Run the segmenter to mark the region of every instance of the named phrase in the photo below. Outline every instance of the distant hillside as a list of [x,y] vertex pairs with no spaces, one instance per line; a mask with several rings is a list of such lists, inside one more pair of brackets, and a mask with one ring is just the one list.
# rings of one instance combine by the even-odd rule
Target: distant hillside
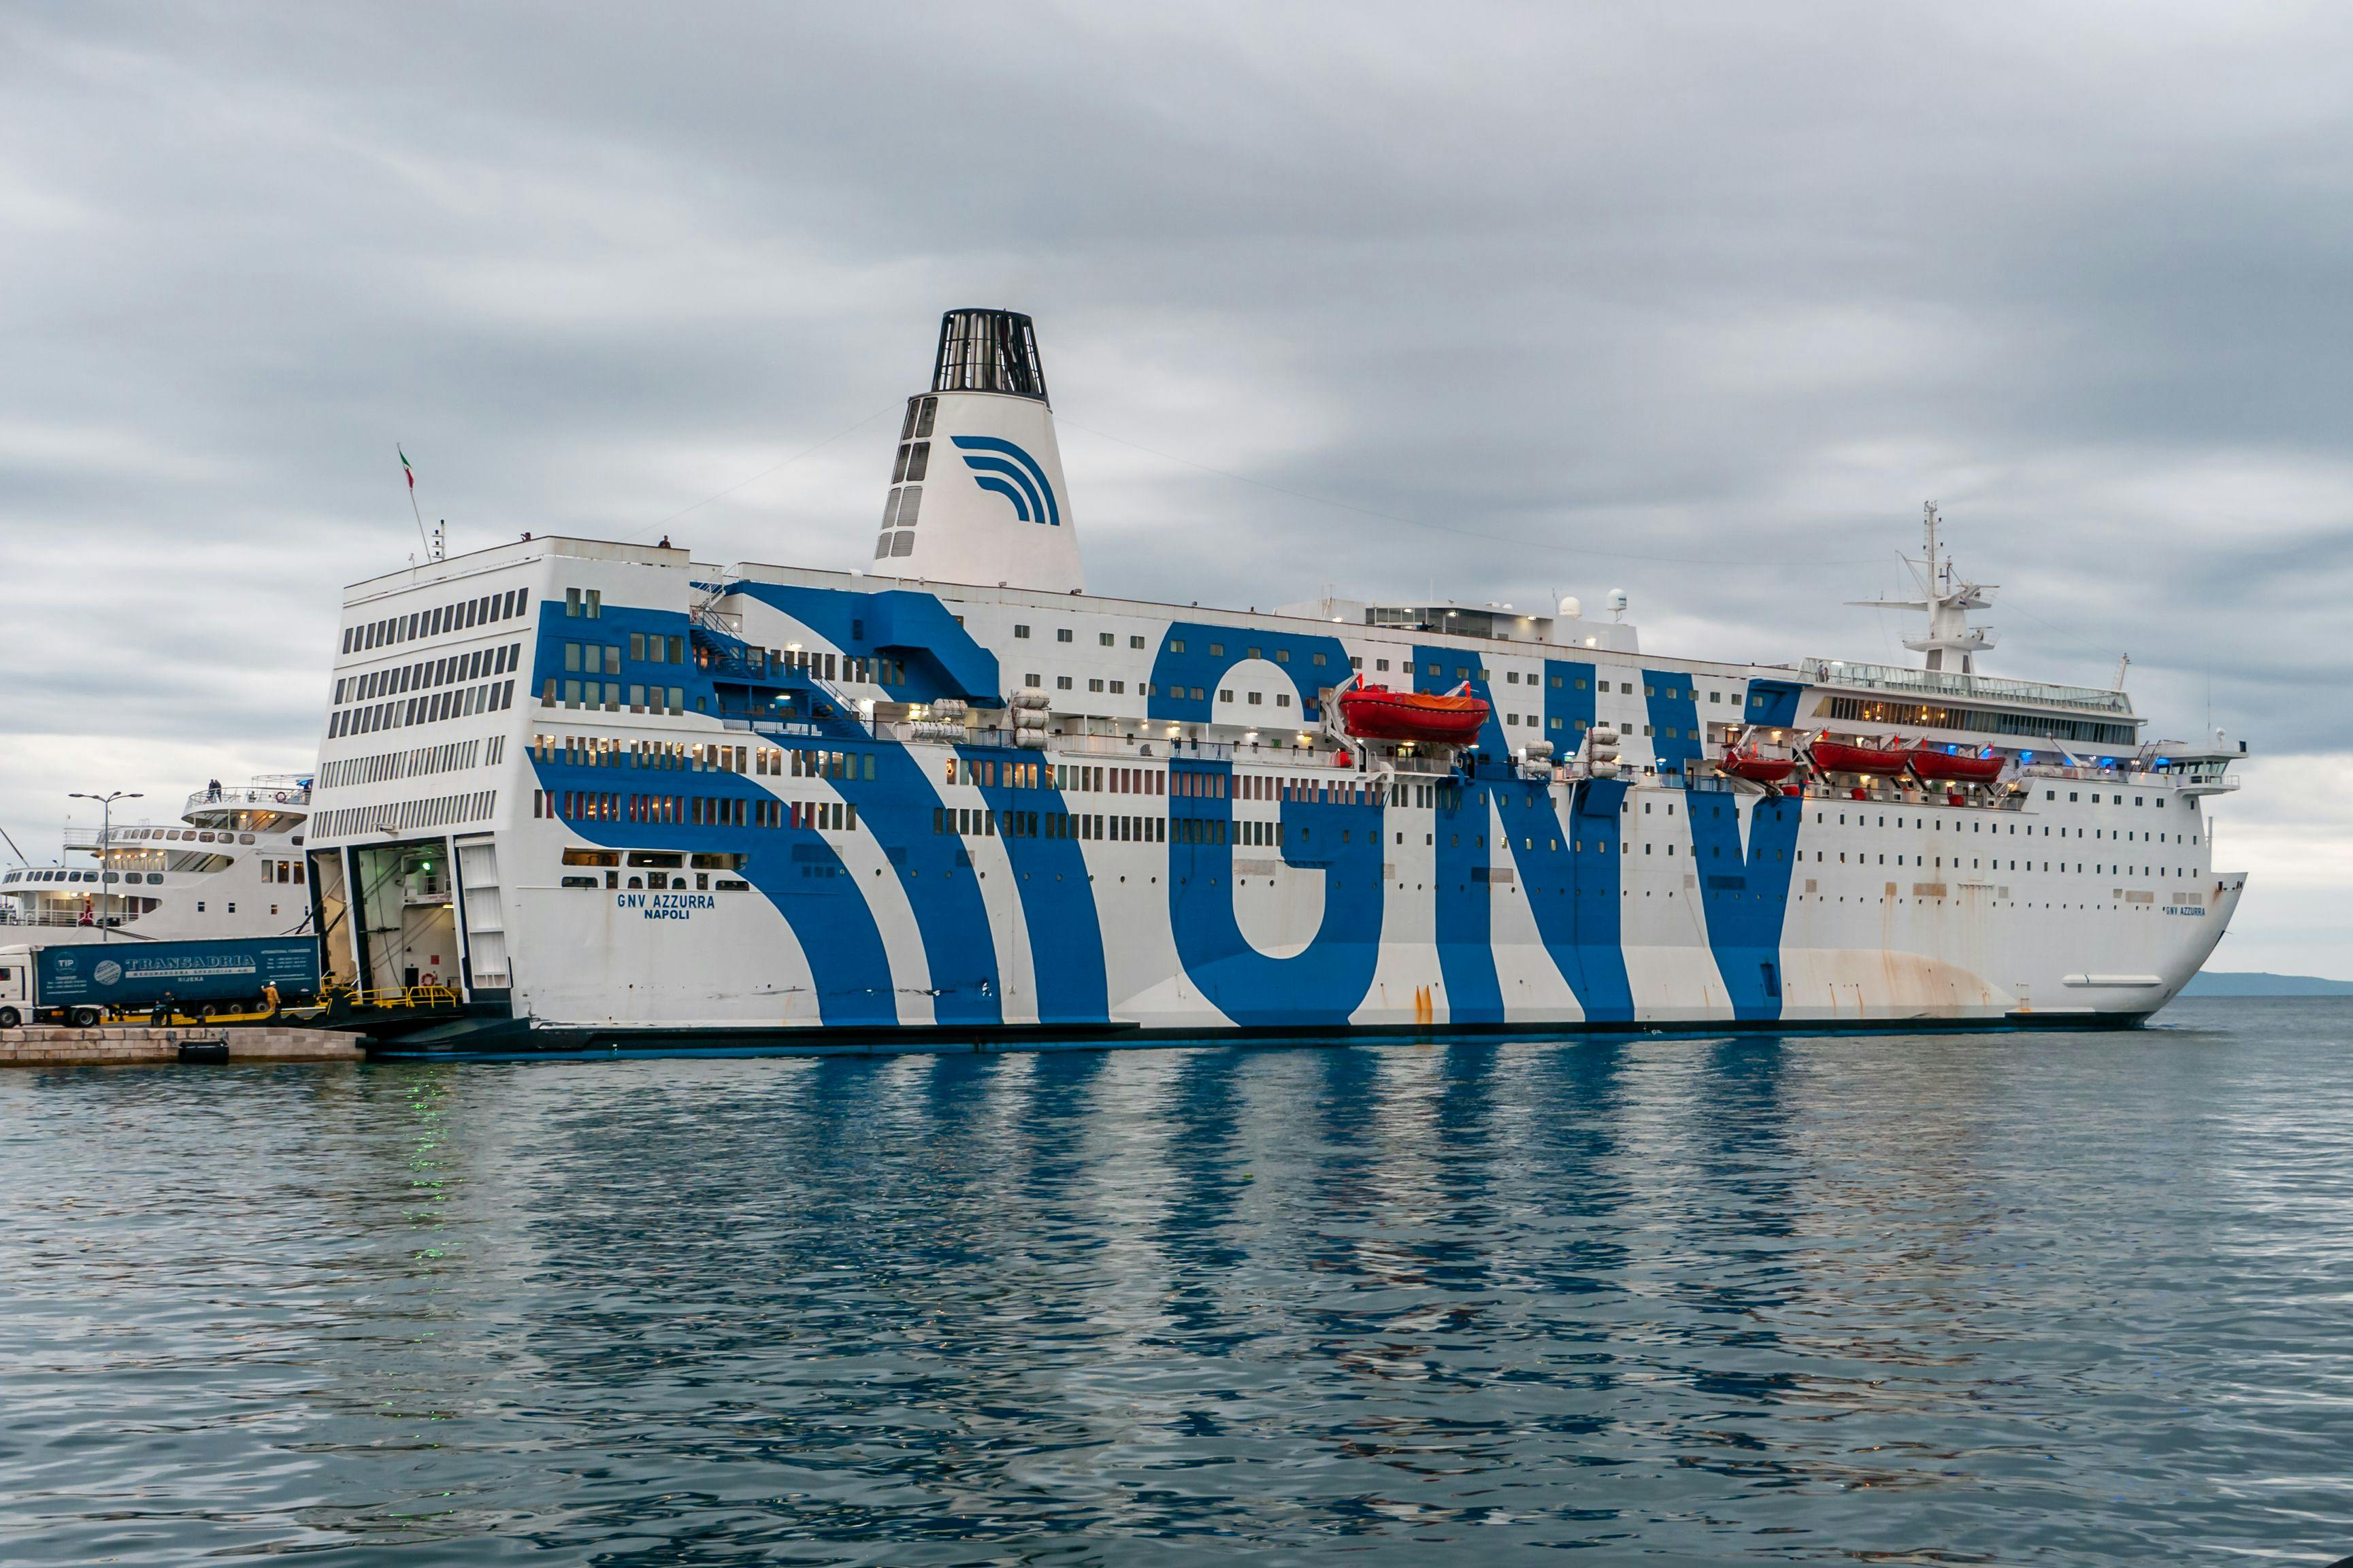
[[2193,977],[2180,994],[2188,996],[2215,996],[2234,997],[2353,995],[2353,982],[2316,977],[2257,973],[2203,972]]

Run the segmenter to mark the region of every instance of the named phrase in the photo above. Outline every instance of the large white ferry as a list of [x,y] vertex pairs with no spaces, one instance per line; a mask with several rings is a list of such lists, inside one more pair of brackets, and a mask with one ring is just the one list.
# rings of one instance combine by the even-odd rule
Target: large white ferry
[[2126,694],[1979,674],[1990,634],[1968,623],[1991,590],[1956,578],[1929,524],[1918,574],[1924,668],[1810,658],[1746,666],[1645,654],[1623,616],[1325,600],[1266,615],[1089,595],[1030,320],[1008,311],[956,310],[944,320],[931,390],[909,399],[869,575],[775,564],[701,564],[683,550],[546,536],[413,567],[349,589],[320,756],[309,855],[329,968],[367,990],[437,982],[459,987],[474,1016],[419,1038],[438,1049],[723,1045],[947,1048],[1055,1037],[1836,1028],[2128,1024],[2155,1012],[2200,968],[2235,908],[2243,877],[2217,868],[2206,802],[2242,747],[2149,742]]
[[[26,940],[47,943],[82,940],[174,941],[299,934],[311,929],[305,841],[311,780],[282,774],[227,787],[215,780],[188,796],[177,823],[116,822],[100,828],[66,829],[65,856],[52,865],[18,867],[0,873],[0,940]],[[91,858],[88,867],[69,863],[76,854]]]

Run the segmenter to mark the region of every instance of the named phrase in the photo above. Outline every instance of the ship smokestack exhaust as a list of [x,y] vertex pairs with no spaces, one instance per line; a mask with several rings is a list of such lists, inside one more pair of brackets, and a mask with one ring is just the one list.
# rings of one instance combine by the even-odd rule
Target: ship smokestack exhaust
[[930,391],[909,399],[875,549],[874,574],[1065,593],[1083,590],[1083,577],[1034,325],[1029,316],[1000,310],[955,310],[943,315]]

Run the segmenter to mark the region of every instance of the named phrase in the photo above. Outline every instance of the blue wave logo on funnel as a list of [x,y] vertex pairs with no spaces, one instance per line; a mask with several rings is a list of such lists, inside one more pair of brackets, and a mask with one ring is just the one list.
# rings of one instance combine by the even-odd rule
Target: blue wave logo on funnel
[[952,437],[978,488],[1006,496],[1020,521],[1059,527],[1059,509],[1052,487],[1038,461],[1018,445],[998,437]]

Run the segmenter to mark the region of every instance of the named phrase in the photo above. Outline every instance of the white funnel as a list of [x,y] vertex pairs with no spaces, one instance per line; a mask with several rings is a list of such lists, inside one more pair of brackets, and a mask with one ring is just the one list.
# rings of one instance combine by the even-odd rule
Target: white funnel
[[943,318],[932,391],[909,400],[871,570],[880,574],[1066,593],[1083,589],[1083,578],[1052,419],[1030,317],[999,310],[959,310]]

